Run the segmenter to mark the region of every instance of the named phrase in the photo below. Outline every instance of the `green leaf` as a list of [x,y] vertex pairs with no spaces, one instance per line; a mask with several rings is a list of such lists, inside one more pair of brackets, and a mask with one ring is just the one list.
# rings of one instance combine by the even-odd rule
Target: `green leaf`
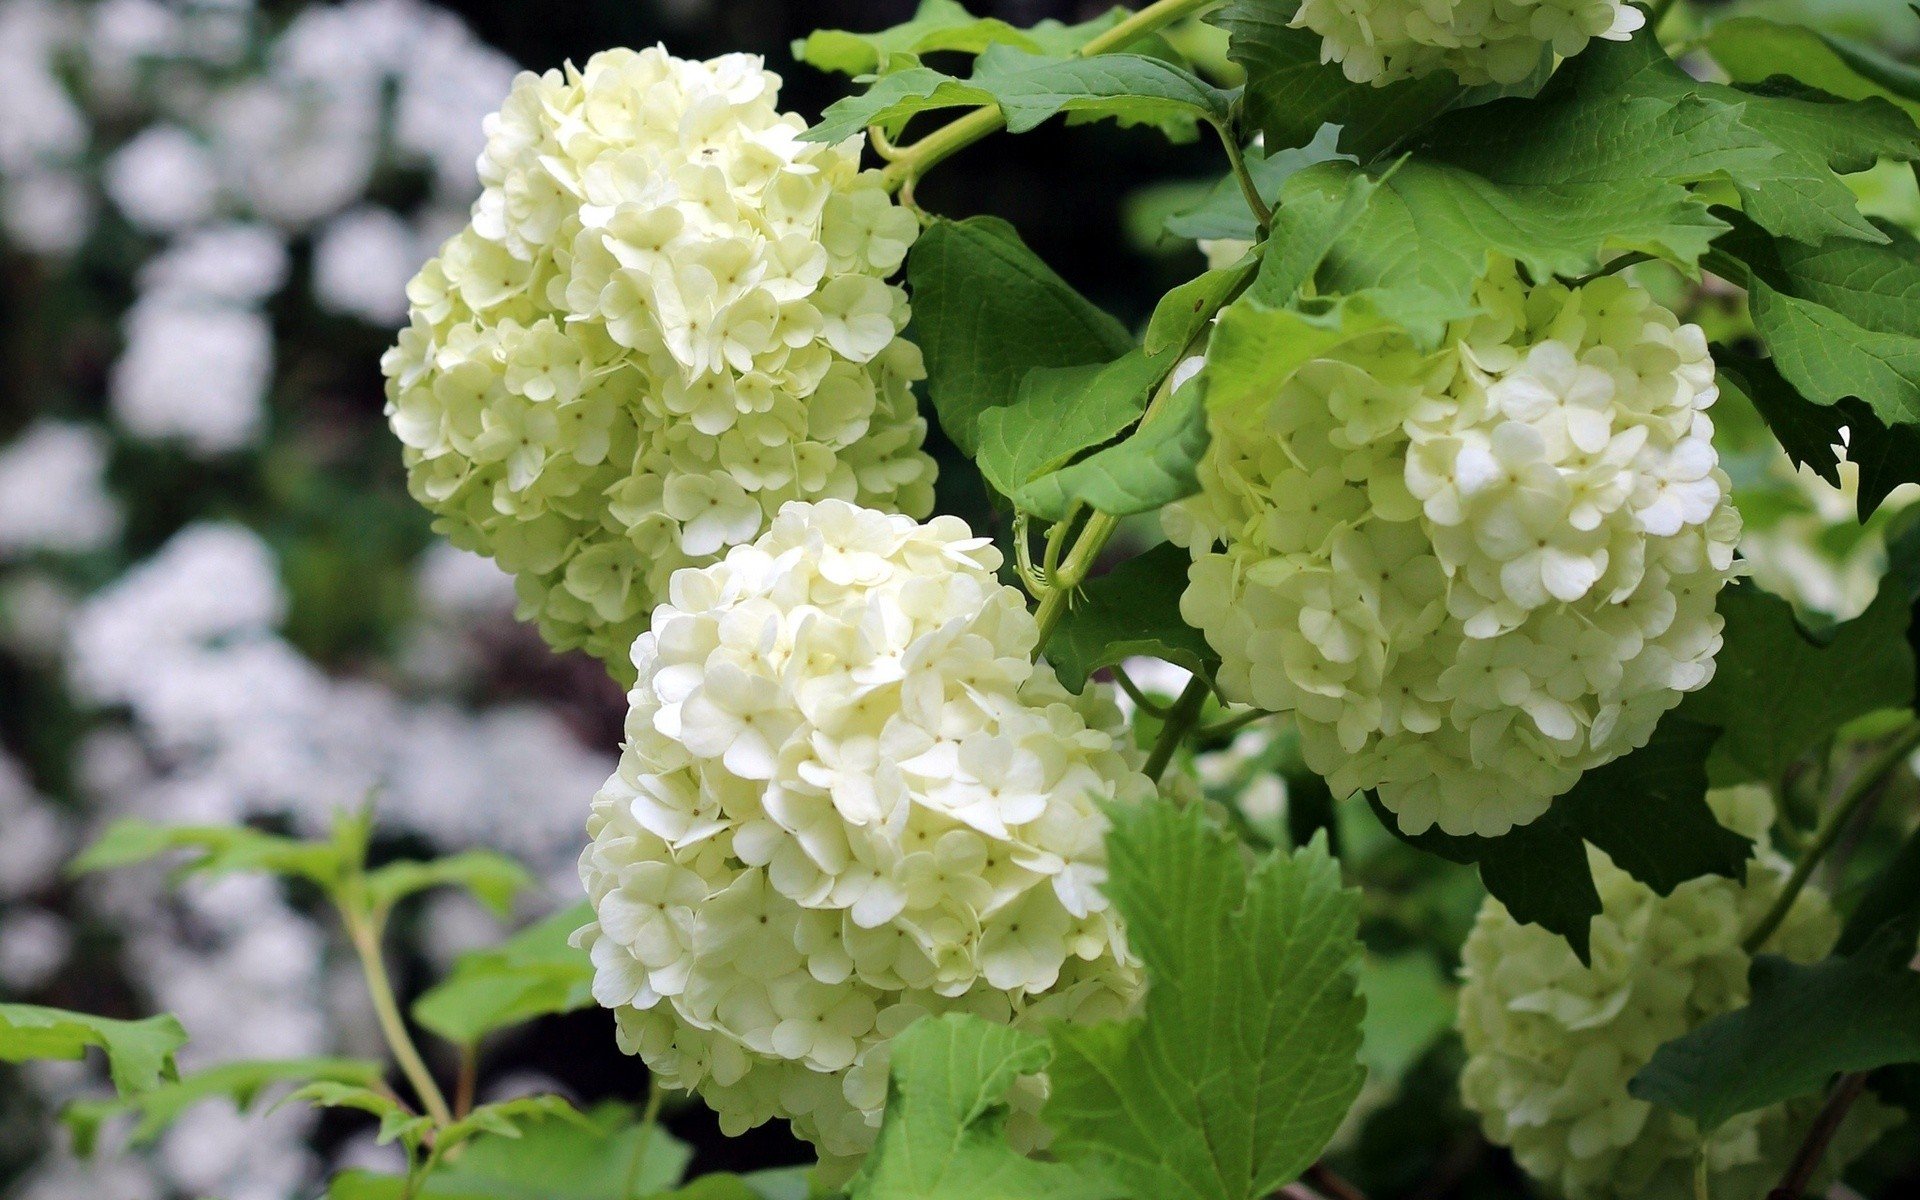
[[1013,402],[1022,379],[1035,368],[1104,363],[1133,349],[1133,339],[1119,322],[1084,298],[1027,248],[1011,225],[990,216],[959,221],[937,220],[916,241],[907,264],[914,300],[913,332],[925,355],[929,376],[927,388],[945,434],[970,456],[979,452],[978,419],[986,410]]
[[965,81],[921,65],[880,77],[866,92],[840,100],[826,109],[820,122],[801,134],[805,141],[837,142],[876,126],[896,135],[915,114],[954,106],[998,105],[1010,133],[1023,133],[1062,113],[1081,119],[1114,119],[1126,124],[1151,124],[1178,136],[1190,136],[1196,122],[1224,123],[1232,95],[1171,62],[1141,54],[1111,53],[1091,56],[1031,54],[1002,43],[986,47]]
[[1086,583],[1047,643],[1045,656],[1065,685],[1079,693],[1092,672],[1135,656],[1152,656],[1181,666],[1210,679],[1220,661],[1202,635],[1182,620],[1179,604],[1185,586],[1190,554],[1169,543],[1163,543]]
[[1198,491],[1197,468],[1210,441],[1202,385],[1191,380],[1166,397],[1164,405],[1123,440],[1023,486],[1012,497],[1019,509],[1053,521],[1064,520],[1077,503],[1117,517],[1148,512]]
[[1257,297],[1245,294],[1222,312],[1209,341],[1201,378],[1205,384],[1205,402],[1210,409],[1223,412],[1266,403],[1302,366],[1357,338],[1390,325],[1376,310],[1367,297],[1354,297],[1331,303],[1315,300],[1293,307],[1274,307],[1261,303]]
[[1050,1056],[1046,1039],[965,1013],[920,1019],[893,1041],[890,1092],[878,1139],[849,1189],[853,1200],[1024,1200],[1036,1196],[1067,1200],[1108,1200],[1116,1194],[1111,1188],[1069,1165],[1032,1160],[1014,1151],[1004,1138],[1008,1092],[1018,1078],[1045,1070]]
[[1002,495],[1013,497],[1032,479],[1057,469],[1088,448],[1101,445],[1136,422],[1146,406],[1150,392],[1166,368],[1149,360],[1139,349],[1108,363],[1055,368],[1035,368],[1021,380],[1013,403],[980,414],[977,463],[985,477]]
[[242,826],[201,826],[163,825],[140,820],[126,820],[115,823],[71,864],[70,872],[78,874],[131,865],[178,851],[189,851],[193,856],[179,868],[179,875],[214,875],[244,872],[261,872],[305,879],[324,887],[333,887],[356,862],[339,841],[306,841],[265,833]]
[[1920,830],[1915,830],[1876,875],[1849,915],[1835,948],[1835,954],[1849,955],[1864,947],[1880,929],[1894,922],[1920,923]]
[[1348,82],[1338,65],[1321,62],[1321,35],[1289,26],[1294,6],[1272,0],[1232,0],[1209,19],[1229,34],[1229,57],[1246,71],[1244,107],[1253,126],[1263,134],[1269,151],[1306,145],[1328,124],[1340,127],[1340,149],[1369,159],[1406,138],[1448,107],[1467,91],[1450,72],[1440,71],[1419,80],[1404,80],[1379,88]]
[[1786,25],[1753,16],[1714,21],[1703,43],[1735,83],[1758,83],[1786,74],[1804,84],[1839,97],[1859,100],[1877,96],[1898,103],[1912,115],[1920,118],[1920,69],[1887,57],[1868,46],[1799,25]]
[[592,919],[591,909],[584,904],[528,927],[500,945],[462,955],[446,978],[421,996],[412,1006],[413,1017],[421,1026],[455,1044],[474,1045],[490,1033],[546,1015],[574,1011],[592,1006],[593,969],[586,953],[570,945],[571,934]]
[[509,916],[515,898],[534,882],[526,869],[514,860],[490,850],[470,850],[434,860],[394,862],[366,873],[367,900],[378,910],[387,910],[404,898],[432,888],[448,886],[461,887],[498,915]]
[[150,1144],[192,1106],[211,1099],[224,1098],[243,1111],[250,1107],[264,1089],[272,1085],[325,1081],[370,1086],[383,1078],[383,1066],[372,1061],[338,1058],[307,1058],[286,1060],[239,1061],[222,1064],[120,1099],[76,1101],[64,1110],[61,1118],[71,1132],[76,1153],[84,1156],[92,1154],[101,1128],[108,1122],[131,1113],[138,1118],[127,1139],[128,1149]]
[[1845,446],[1845,458],[1856,465],[1856,512],[1863,524],[1894,489],[1907,482],[1920,482],[1920,425],[1901,424],[1890,427],[1864,402],[1849,396],[1829,405],[1810,401],[1782,376],[1772,361],[1718,345],[1712,348],[1722,382],[1729,382],[1751,401],[1791,460],[1809,467],[1837,489],[1842,485],[1838,447]]
[[1632,1094],[1694,1119],[1710,1130],[1733,1116],[1822,1089],[1834,1074],[1920,1060],[1920,975],[1907,966],[1914,952],[1913,926],[1898,922],[1884,928],[1857,953],[1804,966],[1774,955],[1756,956],[1749,973],[1750,1001],[1745,1007],[1724,1013],[1663,1046],[1629,1084]]
[[[638,1113],[629,1106],[609,1103],[585,1113],[586,1125],[570,1121],[548,1121],[529,1126],[519,1139],[485,1139],[469,1143],[453,1163],[438,1167],[420,1188],[419,1200],[632,1200],[666,1193],[680,1181],[693,1154],[690,1148],[657,1125],[649,1129],[638,1122]],[[356,1173],[337,1178],[328,1194],[331,1200],[401,1200],[404,1180]],[[729,1193],[718,1191],[715,1200]]]
[[0,1004],[0,1061],[17,1063],[30,1060],[81,1059],[89,1048],[100,1048],[107,1056],[110,1076],[118,1094],[124,1097],[148,1091],[175,1074],[174,1056],[188,1038],[178,1019],[165,1014],[134,1021],[117,1020],[63,1010],[30,1005]]
[[435,1137],[435,1144],[442,1152],[476,1139],[523,1139],[527,1126],[559,1121],[597,1136],[603,1133],[587,1115],[582,1113],[566,1098],[553,1094],[538,1094],[477,1106],[466,1115],[441,1129]]
[[1810,403],[1829,406],[1854,396],[1868,405],[1887,428],[1920,424],[1920,242],[1895,231],[1888,246],[1840,239],[1815,247],[1765,238],[1751,223],[1735,218],[1735,231],[1721,242],[1714,267],[1747,287],[1753,323],[1771,351],[1774,368]]
[[430,1117],[414,1115],[390,1092],[380,1087],[354,1083],[322,1080],[300,1087],[285,1097],[280,1104],[303,1103],[322,1108],[355,1110],[375,1117],[378,1121],[377,1142],[383,1144],[398,1141],[412,1152],[420,1148],[434,1128]]
[[1900,587],[1886,585],[1866,611],[1818,640],[1797,623],[1787,602],[1742,582],[1723,591],[1718,604],[1726,625],[1713,681],[1684,701],[1679,713],[1723,728],[1721,751],[1746,777],[1777,785],[1789,765],[1853,719],[1881,709],[1907,707],[1914,693],[1914,660],[1906,642],[1908,599]]
[[1117,1024],[1053,1027],[1052,1093],[1042,1115],[1057,1134],[1053,1152],[1066,1160],[1099,1163],[1138,1200],[1178,1196],[1219,1200],[1255,1200],[1292,1181],[1316,1160],[1359,1092],[1365,1074],[1358,1061],[1365,1005],[1356,992],[1358,894],[1341,886],[1339,868],[1320,841],[1290,855],[1272,853],[1250,867],[1238,842],[1210,825],[1198,806],[1182,810],[1163,803],[1113,811],[1108,894],[1127,926],[1129,945],[1144,964],[1150,981],[1142,1018]]
[[[1230,172],[1217,181],[1201,202],[1168,218],[1164,227],[1173,236],[1191,239],[1232,239],[1252,242],[1258,235],[1257,221],[1237,177]],[[1249,175],[1257,192],[1270,208],[1276,204],[1286,179],[1311,165],[1344,157],[1336,148],[1339,127],[1324,124],[1305,145],[1269,153],[1259,146],[1250,146],[1243,151]]]
[[1385,956],[1367,955],[1358,973],[1358,989],[1366,1005],[1361,1054],[1370,1082],[1390,1085],[1398,1083],[1431,1046],[1453,1028],[1456,1020],[1456,991],[1431,953],[1416,949]]
[[976,17],[954,0],[922,0],[912,20],[875,33],[822,29],[792,43],[794,58],[820,69],[853,75],[884,74],[920,64],[923,55],[943,52],[977,54],[998,43],[1035,53],[1067,54],[1118,22],[1126,12],[1118,8],[1090,21],[1069,25],[1048,18],[1025,30],[997,19]]

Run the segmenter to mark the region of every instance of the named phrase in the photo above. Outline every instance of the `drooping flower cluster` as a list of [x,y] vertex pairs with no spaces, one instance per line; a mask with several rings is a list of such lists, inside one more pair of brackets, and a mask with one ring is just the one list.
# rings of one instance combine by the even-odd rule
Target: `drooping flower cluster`
[[1508,264],[1480,285],[1481,315],[1453,327],[1442,351],[1427,356],[1397,332],[1372,335],[1306,365],[1265,405],[1212,415],[1213,442],[1200,471],[1203,493],[1169,511],[1168,534],[1195,553],[1181,611],[1224,658],[1220,679],[1230,698],[1297,714],[1306,761],[1341,794],[1373,787],[1407,832],[1496,835],[1535,818],[1584,771],[1642,745],[1662,713],[1709,679],[1721,636],[1714,598],[1728,577],[1739,524],[1712,446],[1707,408],[1718,395],[1704,337],[1617,276],[1572,289],[1555,282],[1528,288]]
[[1467,84],[1519,82],[1535,70],[1545,50],[1566,58],[1580,53],[1594,37],[1624,41],[1645,24],[1645,12],[1624,0],[1303,0],[1290,24],[1322,35],[1322,61],[1339,63],[1349,81],[1379,85],[1448,68]]
[[[1459,1023],[1469,1055],[1461,1080],[1463,1094],[1492,1141],[1511,1147],[1523,1170],[1569,1200],[1682,1200],[1693,1195],[1694,1164],[1705,1153],[1713,1196],[1731,1200],[1759,1200],[1778,1180],[1820,1103],[1818,1096],[1733,1117],[1704,1138],[1693,1121],[1629,1095],[1628,1081],[1665,1042],[1747,1001],[1750,958],[1740,944],[1779,895],[1790,866],[1764,844],[1773,806],[1761,788],[1740,788],[1709,794],[1721,821],[1762,843],[1742,882],[1707,876],[1683,883],[1664,899],[1591,848],[1588,853],[1604,910],[1592,923],[1592,966],[1582,966],[1564,940],[1536,926],[1519,924],[1498,901],[1487,899],[1465,946]],[[1764,949],[1797,961],[1812,961],[1829,951],[1839,924],[1825,893],[1810,887],[1794,903]],[[1885,1111],[1869,1103],[1856,1112],[1828,1158],[1832,1172],[1886,1128]]]
[[489,129],[473,220],[411,284],[412,322],[385,360],[392,425],[406,447],[411,487],[455,543],[491,555],[519,579],[523,609],[558,646],[582,646],[624,672],[628,649],[677,568],[711,562],[729,546],[751,541],[786,500],[837,498],[921,516],[931,510],[933,469],[909,385],[924,373],[916,347],[896,336],[908,318],[904,292],[887,283],[917,232],[915,218],[892,202],[876,172],[860,170],[858,142],[829,146],[800,141],[804,122],[775,108],[779,79],[746,54],[690,63],[656,49],[597,53],[582,71],[523,74]]
[[579,934],[596,964],[595,996],[617,1012],[621,1042],[669,1086],[699,1091],[733,1133],[782,1115],[828,1156],[854,1156],[870,1146],[886,1094],[887,1040],[923,1014],[960,1010],[1003,1021],[1122,1016],[1139,986],[1104,898],[1103,800],[1137,800],[1151,793],[1117,708],[1099,684],[1077,698],[1031,658],[1038,629],[1018,592],[995,581],[1000,554],[953,516],[927,522],[827,501],[787,505],[758,540],[706,568],[681,570],[633,650],[637,674],[621,766],[595,799],[581,872],[598,917]]

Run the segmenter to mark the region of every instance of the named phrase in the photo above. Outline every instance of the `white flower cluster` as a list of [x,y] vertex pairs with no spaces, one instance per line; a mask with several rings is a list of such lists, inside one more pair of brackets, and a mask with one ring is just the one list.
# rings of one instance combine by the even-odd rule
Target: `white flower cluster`
[[1839,466],[1840,487],[1833,486],[1807,466],[1797,466],[1769,439],[1764,466],[1741,481],[1742,502],[1751,497],[1753,515],[1746,519],[1739,546],[1746,574],[1764,591],[1791,600],[1796,606],[1835,620],[1849,620],[1864,611],[1877,593],[1887,569],[1887,529],[1896,516],[1920,499],[1920,486],[1904,483],[1892,491],[1864,526],[1857,520],[1858,465],[1843,456]]
[[1297,714],[1305,760],[1341,794],[1373,787],[1407,832],[1496,835],[1535,818],[1584,771],[1642,745],[1662,713],[1709,679],[1721,636],[1714,598],[1728,577],[1738,525],[1704,411],[1718,395],[1704,337],[1618,276],[1573,289],[1554,282],[1528,288],[1507,264],[1480,285],[1480,315],[1453,328],[1442,351],[1427,356],[1399,333],[1372,334],[1302,368],[1266,405],[1215,414],[1198,496],[1168,511],[1168,534],[1195,554],[1181,611],[1223,657],[1220,681],[1230,699]]
[[1030,658],[1038,630],[1019,593],[995,580],[1000,554],[953,516],[926,523],[827,501],[787,505],[758,540],[704,569],[681,570],[633,651],[638,673],[620,768],[596,797],[581,871],[598,917],[579,934],[596,964],[595,997],[616,1010],[622,1047],[640,1054],[665,1085],[699,1091],[732,1133],[781,1115],[828,1156],[854,1156],[870,1146],[886,1092],[887,1040],[922,1014],[962,1010],[997,1020],[1102,1019],[1123,1014],[1140,986],[1104,897],[1103,800],[1138,800],[1151,792],[1117,708],[1098,685],[1076,698]]
[[1645,24],[1645,12],[1624,0],[1303,0],[1290,24],[1322,35],[1321,61],[1339,63],[1349,81],[1381,85],[1447,68],[1468,84],[1515,83],[1529,76],[1547,50],[1563,58],[1579,54],[1593,38],[1625,40]]
[[909,385],[924,373],[916,347],[896,336],[908,317],[904,292],[886,283],[918,231],[914,217],[891,201],[876,172],[860,170],[857,140],[834,147],[800,141],[804,122],[775,108],[779,80],[750,55],[686,62],[657,49],[597,53],[581,71],[522,74],[500,114],[490,119],[474,219],[411,284],[412,323],[385,359],[392,427],[405,445],[412,489],[454,543],[489,554],[519,578],[524,611],[557,646],[583,646],[618,670],[676,568],[712,562],[726,547],[751,541],[786,500],[835,498],[923,516],[931,507],[934,470]]
[[[1462,1093],[1492,1141],[1510,1147],[1523,1170],[1569,1200],[1685,1200],[1693,1195],[1694,1165],[1704,1153],[1715,1198],[1758,1200],[1777,1182],[1819,1104],[1818,1096],[1733,1117],[1704,1138],[1693,1121],[1629,1095],[1627,1083],[1662,1044],[1746,1002],[1749,958],[1740,943],[1780,894],[1790,866],[1764,844],[1773,806],[1762,788],[1741,788],[1709,794],[1717,816],[1763,846],[1741,882],[1709,876],[1688,881],[1663,898],[1590,848],[1589,855],[1604,911],[1592,921],[1592,966],[1582,966],[1563,939],[1536,926],[1519,924],[1498,901],[1488,898],[1465,945],[1459,1022],[1469,1056],[1461,1078]],[[1810,887],[1795,902],[1765,949],[1803,963],[1825,955],[1838,933],[1838,921],[1825,894]],[[1857,1111],[1828,1160],[1831,1172],[1885,1129],[1884,1112],[1870,1103]]]
[[43,418],[28,427],[13,442],[0,446],[0,561],[37,552],[80,553],[102,548],[118,535],[122,520],[120,508],[104,484],[108,452],[106,439],[93,427]]

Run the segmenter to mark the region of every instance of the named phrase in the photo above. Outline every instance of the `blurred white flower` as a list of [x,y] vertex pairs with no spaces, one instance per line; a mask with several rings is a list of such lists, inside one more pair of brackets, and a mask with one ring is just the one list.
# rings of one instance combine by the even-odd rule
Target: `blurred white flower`
[[45,799],[37,795],[21,768],[0,752],[0,831],[0,900],[28,895],[51,882],[57,877],[72,843],[67,821]]
[[108,450],[106,438],[93,427],[42,418],[0,451],[0,560],[33,552],[80,553],[102,548],[117,536],[123,519],[118,504],[104,484]]
[[142,268],[137,281],[150,302],[155,293],[165,293],[169,300],[199,300],[246,305],[261,302],[282,288],[288,272],[288,256],[285,241],[278,232],[264,225],[236,222],[192,231]]
[[217,212],[220,195],[218,165],[214,154],[202,140],[180,126],[163,124],[147,128],[118,150],[106,164],[104,182],[107,194],[130,222],[147,232],[175,232],[207,220]]
[[273,367],[274,347],[270,323],[261,313],[231,306],[178,302],[163,294],[138,304],[125,320],[127,350],[113,366],[109,385],[113,414],[131,435],[145,440],[177,441],[194,455],[213,456],[246,449],[263,434],[266,420],[265,401]]
[[32,253],[50,256],[68,254],[78,248],[90,233],[95,215],[94,197],[80,176],[72,170],[59,168],[37,168],[0,182],[0,218],[8,238],[21,248]]
[[0,914],[0,991],[10,991],[17,995],[33,991],[46,982],[65,962],[72,947],[72,937],[65,921],[52,913],[38,907],[18,907]]
[[408,223],[388,209],[364,205],[337,216],[325,227],[314,246],[312,271],[314,296],[323,308],[379,325],[397,328],[405,322],[408,305],[405,286],[430,253]]

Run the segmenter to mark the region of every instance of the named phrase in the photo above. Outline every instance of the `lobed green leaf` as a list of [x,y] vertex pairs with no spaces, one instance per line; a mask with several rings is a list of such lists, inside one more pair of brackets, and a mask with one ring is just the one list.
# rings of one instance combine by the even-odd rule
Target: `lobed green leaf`
[[118,1020],[41,1006],[0,1003],[0,1061],[17,1063],[32,1060],[69,1060],[82,1058],[90,1047],[102,1050],[107,1057],[110,1076],[118,1095],[125,1097],[147,1092],[176,1074],[174,1055],[187,1041],[187,1033],[176,1018],[166,1014],[134,1021]]
[[1086,583],[1047,643],[1045,655],[1063,683],[1076,692],[1084,690],[1088,677],[1095,671],[1137,656],[1159,657],[1210,679],[1220,661],[1202,634],[1185,623],[1180,614],[1180,599],[1185,587],[1190,555],[1169,543],[1163,543]]
[[385,1071],[381,1064],[372,1061],[340,1058],[306,1058],[283,1060],[252,1060],[224,1063],[116,1100],[79,1100],[62,1111],[61,1118],[70,1131],[77,1155],[92,1155],[104,1125],[127,1114],[138,1117],[126,1140],[128,1149],[150,1144],[194,1105],[213,1099],[225,1099],[242,1112],[251,1107],[266,1088],[278,1084],[308,1084],[322,1081],[370,1087],[380,1081]]
[[528,927],[500,945],[462,955],[446,978],[419,997],[412,1007],[412,1016],[423,1027],[455,1044],[474,1045],[489,1034],[547,1015],[578,1010],[592,1006],[593,969],[586,953],[569,944],[572,933],[592,919],[591,908],[583,904]]

